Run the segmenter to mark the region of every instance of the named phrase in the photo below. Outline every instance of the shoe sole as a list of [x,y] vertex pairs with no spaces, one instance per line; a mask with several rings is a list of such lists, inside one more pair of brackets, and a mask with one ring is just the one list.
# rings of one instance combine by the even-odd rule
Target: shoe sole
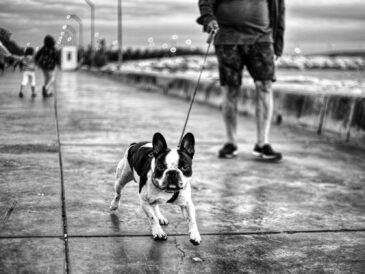
[[282,160],[282,157],[279,157],[279,158],[275,156],[268,156],[258,152],[254,151],[252,151],[252,155],[257,159],[270,162],[278,162]]
[[225,159],[229,159],[234,158],[238,156],[238,151],[236,151],[231,154],[226,154],[224,155],[218,154],[218,158]]

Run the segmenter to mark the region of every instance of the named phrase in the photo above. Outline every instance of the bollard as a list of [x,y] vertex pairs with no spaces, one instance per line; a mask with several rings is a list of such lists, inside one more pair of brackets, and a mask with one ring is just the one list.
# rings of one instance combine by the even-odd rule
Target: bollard
[[350,109],[349,113],[347,126],[346,129],[346,142],[350,142],[351,126],[354,114],[355,108],[356,99],[354,97],[351,101]]
[[319,124],[317,132],[318,135],[321,135],[324,122],[329,100],[329,96],[325,96],[324,94],[323,98],[323,102],[321,108],[320,115]]

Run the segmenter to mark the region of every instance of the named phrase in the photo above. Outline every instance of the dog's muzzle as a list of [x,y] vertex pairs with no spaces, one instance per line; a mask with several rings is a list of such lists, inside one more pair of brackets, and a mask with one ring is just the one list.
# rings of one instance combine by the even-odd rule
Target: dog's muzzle
[[177,192],[183,188],[180,185],[180,175],[178,171],[172,170],[170,170],[166,172],[166,177],[165,182],[167,182],[165,191],[170,193]]

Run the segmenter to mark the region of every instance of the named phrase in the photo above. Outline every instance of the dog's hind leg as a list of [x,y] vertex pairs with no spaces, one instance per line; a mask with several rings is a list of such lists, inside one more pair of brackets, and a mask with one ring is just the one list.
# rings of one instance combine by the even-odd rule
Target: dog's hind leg
[[132,180],[133,180],[133,174],[130,166],[126,157],[124,157],[119,163],[117,167],[116,174],[116,178],[114,187],[115,191],[115,195],[112,201],[110,206],[110,210],[115,210],[119,207],[119,203],[121,195],[121,192],[125,185]]
[[159,209],[159,208],[158,204],[156,204],[152,206],[154,210],[155,214],[159,221],[160,225],[166,225],[168,224],[168,220],[162,215]]

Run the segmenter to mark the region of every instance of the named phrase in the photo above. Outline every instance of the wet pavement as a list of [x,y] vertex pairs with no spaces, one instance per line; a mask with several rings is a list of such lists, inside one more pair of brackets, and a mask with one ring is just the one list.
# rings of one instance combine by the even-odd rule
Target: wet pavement
[[55,111],[54,97],[46,100],[40,98],[40,83],[37,98],[30,99],[30,90],[22,100],[17,97],[20,74],[10,72],[0,80],[0,273],[288,273],[365,273],[365,147],[342,143],[338,138],[319,137],[308,130],[275,125],[272,130],[273,147],[284,154],[284,160],[278,164],[255,161],[249,156],[255,140],[255,123],[251,117],[239,117],[239,141],[240,153],[237,159],[225,160],[217,159],[216,155],[224,140],[223,124],[219,110],[200,104],[194,105],[187,131],[193,132],[196,138],[196,155],[194,161],[193,199],[197,212],[197,222],[202,238],[201,246],[192,246],[187,235],[188,228],[177,207],[166,205],[162,209],[170,223],[165,229],[169,239],[164,242],[152,241],[147,220],[138,208],[137,184],[128,184],[122,193],[122,203],[117,213],[109,212],[109,205],[113,196],[114,170],[125,149],[131,142],[149,140],[157,130],[165,136],[170,146],[176,146],[180,136],[189,102],[120,83],[114,80],[85,73],[62,73],[58,75],[57,116]]

